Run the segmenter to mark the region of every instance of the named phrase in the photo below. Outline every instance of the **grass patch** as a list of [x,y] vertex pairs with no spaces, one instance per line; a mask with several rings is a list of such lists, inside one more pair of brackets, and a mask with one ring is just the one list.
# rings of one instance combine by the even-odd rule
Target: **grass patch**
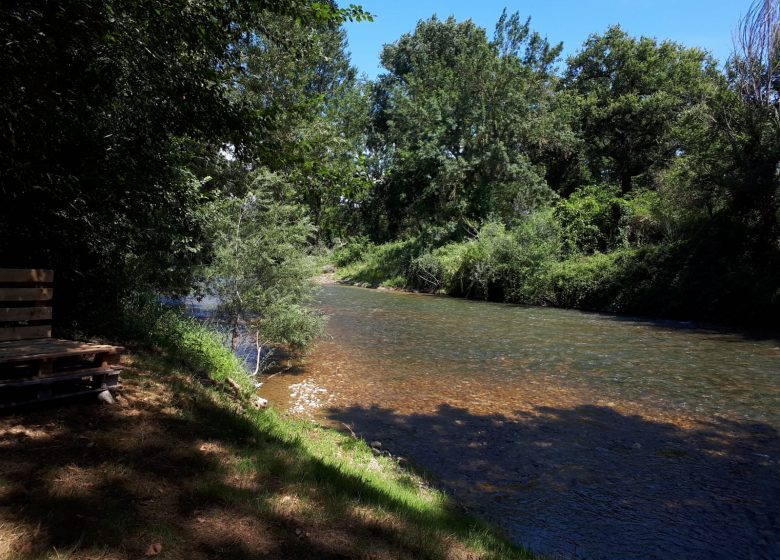
[[408,267],[418,250],[414,239],[386,243],[382,245],[363,245],[353,260],[337,260],[337,262],[346,262],[336,273],[337,278],[347,281],[374,286],[403,287],[407,285],[406,278]]
[[128,342],[154,351],[168,359],[168,367],[174,363],[184,364],[190,372],[208,377],[217,382],[224,382],[229,376],[240,385],[244,393],[248,395],[254,391],[254,382],[246,373],[239,359],[231,352],[227,350],[216,333],[211,329],[195,319],[184,315],[178,310],[152,300],[143,299],[132,304],[133,311],[123,317],[122,335]]

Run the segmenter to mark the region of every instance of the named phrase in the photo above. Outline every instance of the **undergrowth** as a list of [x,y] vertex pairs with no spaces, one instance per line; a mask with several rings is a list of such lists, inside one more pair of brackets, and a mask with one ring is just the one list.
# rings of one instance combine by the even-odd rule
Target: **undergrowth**
[[780,260],[777,251],[768,251],[762,257],[745,251],[745,237],[736,230],[727,235],[721,229],[703,230],[690,240],[656,240],[651,243],[642,241],[643,230],[638,226],[628,230],[617,229],[616,239],[593,239],[575,227],[578,221],[561,226],[558,218],[549,212],[540,212],[511,227],[489,221],[463,238],[432,245],[419,236],[380,245],[370,245],[361,239],[359,251],[342,250],[352,257],[336,271],[336,278],[344,282],[373,287],[383,286],[495,301],[727,323],[744,326],[777,328],[780,315],[780,289],[777,282]]

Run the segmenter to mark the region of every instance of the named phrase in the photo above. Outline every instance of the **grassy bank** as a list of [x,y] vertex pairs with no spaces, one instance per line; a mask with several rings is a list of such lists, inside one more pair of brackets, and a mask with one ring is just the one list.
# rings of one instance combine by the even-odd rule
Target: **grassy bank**
[[693,240],[639,245],[628,243],[601,251],[584,252],[567,250],[560,233],[548,221],[532,219],[520,228],[511,230],[490,222],[473,236],[460,241],[431,240],[422,236],[376,245],[359,239],[333,253],[333,260],[337,267],[336,278],[346,282],[375,287],[401,288],[476,299],[682,319],[690,319],[746,326],[777,328],[780,315],[780,287],[777,283],[778,263],[774,257],[762,258],[744,251],[741,238],[735,235],[728,237],[704,234]]
[[449,498],[390,456],[376,455],[363,441],[302,421],[281,418],[272,410],[256,410],[221,381],[230,376],[250,392],[251,380],[243,374],[240,365],[209,330],[175,314],[150,307],[130,321],[128,330],[138,349],[128,357],[123,392],[115,406],[97,406],[91,399],[20,412],[0,417],[3,446],[0,463],[0,557],[12,559],[53,558],[137,558],[156,551],[160,558],[530,558],[486,525],[463,515]]

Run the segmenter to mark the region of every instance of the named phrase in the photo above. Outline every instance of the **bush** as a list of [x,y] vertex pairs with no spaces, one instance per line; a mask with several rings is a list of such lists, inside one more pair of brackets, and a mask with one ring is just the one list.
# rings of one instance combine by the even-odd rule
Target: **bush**
[[408,268],[407,277],[410,287],[424,291],[432,292],[436,292],[443,288],[445,284],[445,275],[443,266],[438,256],[433,253],[425,253],[412,260]]
[[241,332],[245,332],[261,346],[284,344],[294,350],[300,350],[320,333],[323,322],[319,312],[310,305],[314,298],[315,285],[311,280],[316,271],[316,260],[310,253],[310,240],[315,230],[303,206],[278,202],[274,194],[274,189],[285,189],[288,179],[261,168],[256,170],[247,178],[254,190],[242,197],[230,197],[215,204],[212,221],[214,253],[212,261],[204,271],[203,292],[215,297],[218,304],[214,315],[231,330],[231,348],[235,349]]
[[502,223],[490,222],[482,226],[476,238],[467,242],[463,252],[459,268],[455,277],[458,292],[468,297],[475,297],[483,299],[503,299],[507,286],[513,282],[513,258],[517,251],[515,239]]
[[451,283],[449,292],[471,297],[516,302],[526,302],[534,300],[539,271],[545,262],[558,258],[561,249],[560,232],[550,211],[540,211],[529,216],[511,230],[499,223],[488,223],[481,228],[476,238],[466,243],[460,255],[460,263]]
[[665,231],[670,231],[668,212],[660,195],[657,191],[645,190],[633,191],[624,201],[627,210],[622,217],[621,228],[625,239],[635,245],[640,246],[654,242],[659,242],[663,239]]
[[564,247],[570,254],[577,253],[591,254],[597,251],[605,252],[627,243],[625,227],[630,216],[630,208],[620,196],[617,187],[595,186],[580,187],[567,199],[562,199],[556,204],[554,212],[555,219],[560,223],[562,230],[562,239]]
[[560,307],[617,311],[615,304],[622,285],[623,269],[627,261],[633,254],[631,250],[623,250],[605,254],[600,253],[584,256],[577,256],[561,261],[548,262],[540,278],[535,302]]
[[360,260],[375,247],[368,238],[362,236],[349,239],[343,246],[335,250],[333,256],[333,261],[336,266],[343,267]]

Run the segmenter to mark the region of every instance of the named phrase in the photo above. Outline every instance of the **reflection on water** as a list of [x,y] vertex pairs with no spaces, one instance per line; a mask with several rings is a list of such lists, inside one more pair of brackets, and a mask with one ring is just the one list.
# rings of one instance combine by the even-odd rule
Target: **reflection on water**
[[[780,341],[693,328],[674,322],[648,322],[566,310],[531,308],[325,285],[320,305],[331,316],[326,336],[296,374],[274,377],[261,390],[276,407],[348,427],[368,440],[381,440],[386,448],[432,471],[449,490],[476,512],[504,526],[512,537],[536,550],[572,558],[780,558]],[[311,407],[303,387],[312,392]]]

